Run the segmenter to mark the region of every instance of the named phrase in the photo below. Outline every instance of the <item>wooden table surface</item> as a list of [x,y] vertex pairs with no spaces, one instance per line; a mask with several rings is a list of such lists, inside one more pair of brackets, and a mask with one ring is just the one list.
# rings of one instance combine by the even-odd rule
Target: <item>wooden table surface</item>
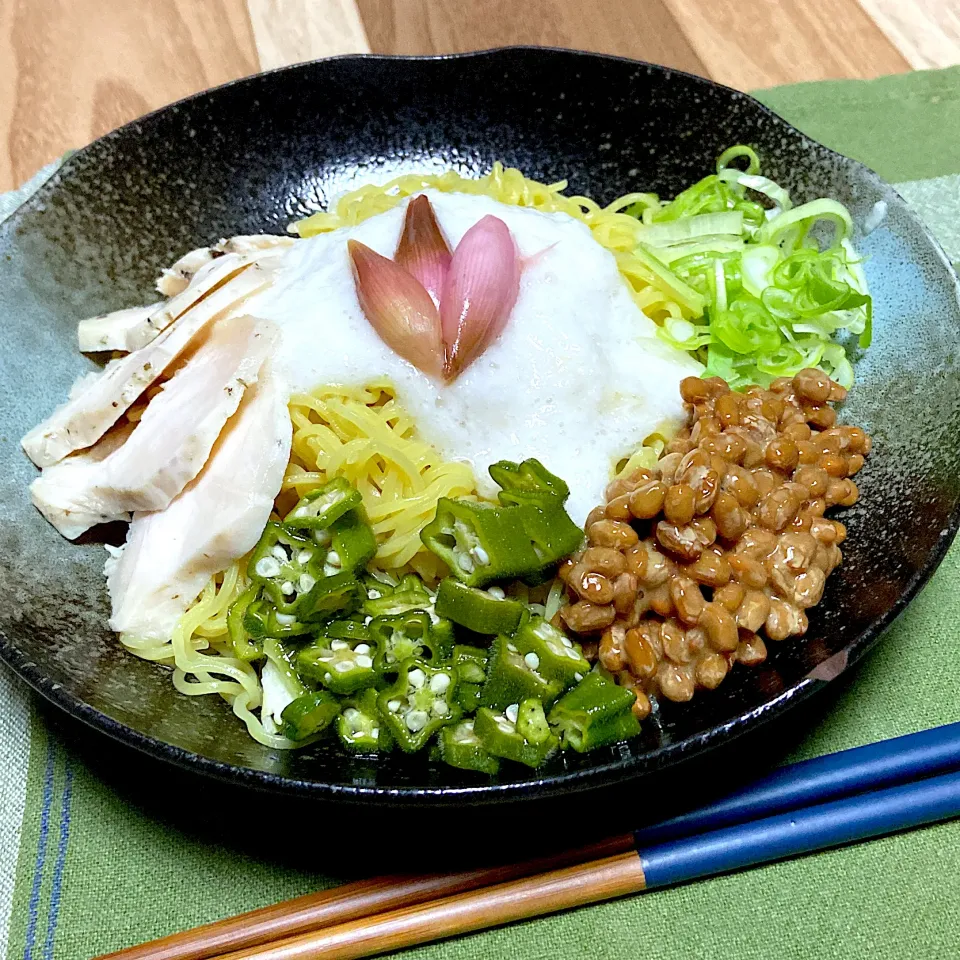
[[960,0],[428,0],[0,0],[0,191],[18,185],[44,163],[145,112],[202,89],[261,70],[318,57],[355,52],[426,54],[464,51],[510,44],[567,46],[634,57],[693,71],[742,89],[829,78],[859,78],[960,63]]

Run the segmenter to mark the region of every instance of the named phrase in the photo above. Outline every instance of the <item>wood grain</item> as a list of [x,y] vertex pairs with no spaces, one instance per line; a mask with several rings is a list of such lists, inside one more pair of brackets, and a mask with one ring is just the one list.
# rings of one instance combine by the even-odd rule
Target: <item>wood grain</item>
[[887,37],[898,49],[913,68],[920,69],[944,67],[960,63],[960,3],[955,0],[912,0],[908,3],[903,0],[860,0],[861,5]]
[[0,191],[27,179],[35,170],[69,148],[82,146],[101,134],[145,112],[205,88],[257,71],[258,61],[244,0],[75,0],[0,0]]
[[246,0],[261,68],[265,70],[314,59],[345,54],[371,52],[366,35],[354,0]]
[[10,114],[18,81],[16,59],[13,44],[13,5],[8,1],[0,0],[0,192],[18,185],[27,177],[15,178],[13,173],[9,142],[12,131]]
[[643,59],[694,72],[703,72],[703,65],[661,0],[620,0],[585,4],[568,0],[382,0],[356,0],[374,53],[429,54],[466,51],[514,44],[530,44],[571,47]]
[[756,0],[747,6],[738,0],[664,0],[712,79],[746,90],[806,80],[875,76],[909,70],[909,63],[855,0]]
[[753,0],[629,0],[503,0],[0,0],[0,191],[24,181],[42,164],[138,115],[196,91],[257,71],[317,57],[365,51],[398,54],[437,54],[516,44],[567,46],[645,59],[703,74],[742,89],[824,78],[861,77],[960,63],[960,0]]
[[347,884],[252,911],[105,955],[98,960],[212,960],[237,951],[267,948],[279,941],[381,914],[520,879],[602,859],[634,850],[634,835],[626,834],[551,856],[516,863],[437,875],[383,876]]
[[640,858],[634,851],[619,855],[527,878],[344,924],[263,946],[224,955],[220,960],[352,960],[397,950],[451,936],[471,932],[642,891],[646,885]]

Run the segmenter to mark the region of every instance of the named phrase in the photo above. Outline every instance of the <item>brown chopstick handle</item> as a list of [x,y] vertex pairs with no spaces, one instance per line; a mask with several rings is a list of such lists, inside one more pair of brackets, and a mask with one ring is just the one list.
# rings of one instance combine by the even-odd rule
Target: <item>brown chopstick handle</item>
[[481,868],[466,872],[419,876],[385,876],[352,883],[293,899],[105,955],[97,960],[205,960],[235,951],[252,948],[309,932],[496,884],[578,863],[603,857],[632,848],[632,834],[612,838],[571,851],[517,864]]
[[[96,960],[205,960],[228,952],[272,942],[287,937],[448,895],[451,886],[447,875],[429,876],[400,876],[378,877],[303,896],[124,949],[101,957]],[[474,876],[463,874],[468,883]]]
[[259,947],[228,954],[217,960],[354,960],[454,936],[642,891],[645,883],[640,857],[632,851],[589,863],[584,863],[411,907],[377,915]]

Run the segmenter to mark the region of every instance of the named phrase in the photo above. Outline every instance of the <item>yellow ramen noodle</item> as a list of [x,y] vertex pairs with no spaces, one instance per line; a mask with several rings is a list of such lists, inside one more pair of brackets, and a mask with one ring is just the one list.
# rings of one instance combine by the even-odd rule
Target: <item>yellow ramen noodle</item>
[[434,516],[439,498],[465,496],[476,491],[472,469],[465,463],[445,462],[433,447],[416,436],[415,424],[397,403],[389,384],[375,384],[362,388],[328,386],[291,398],[290,407],[293,429],[292,455],[278,506],[285,513],[301,497],[336,476],[343,476],[358,488],[378,542],[378,551],[372,565],[387,572],[397,572],[410,567],[430,582],[443,574],[438,559],[421,545],[420,531]]

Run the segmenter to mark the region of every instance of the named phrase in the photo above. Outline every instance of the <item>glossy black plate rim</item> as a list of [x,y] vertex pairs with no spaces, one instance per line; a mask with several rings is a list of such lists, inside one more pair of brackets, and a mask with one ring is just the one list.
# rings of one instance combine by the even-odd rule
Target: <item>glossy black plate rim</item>
[[[749,712],[701,731],[693,738],[671,743],[637,757],[628,757],[584,770],[572,770],[518,783],[440,787],[388,788],[309,781],[218,761],[145,735],[109,717],[50,680],[41,669],[0,634],[0,658],[37,693],[73,717],[118,742],[184,770],[257,790],[341,802],[407,805],[488,805],[532,797],[547,799],[615,785],[638,776],[661,771],[685,760],[687,753],[705,754],[783,716],[789,709],[821,691],[863,657],[916,596],[938,568],[960,528],[960,502],[923,563],[895,603],[848,644],[800,681]],[[222,89],[252,83],[265,74],[294,73],[307,66],[334,60],[439,62],[489,58],[519,53],[535,56],[540,52],[560,53],[582,61],[618,61],[669,77],[677,74],[706,88],[718,88],[750,101],[774,123],[816,149],[831,155],[883,189],[897,192],[866,165],[842,155],[803,133],[749,94],[688,72],[630,58],[563,48],[515,45],[457,54],[422,56],[394,56],[375,54],[349,54],[290,65],[240,78],[171,103],[133,120],[71,154],[51,178],[51,182],[70,175],[73,165],[82,163],[85,152],[152,117]],[[915,217],[921,232],[951,271],[960,302],[960,283],[942,247],[919,217]],[[34,201],[30,196],[7,216],[11,218]]]

